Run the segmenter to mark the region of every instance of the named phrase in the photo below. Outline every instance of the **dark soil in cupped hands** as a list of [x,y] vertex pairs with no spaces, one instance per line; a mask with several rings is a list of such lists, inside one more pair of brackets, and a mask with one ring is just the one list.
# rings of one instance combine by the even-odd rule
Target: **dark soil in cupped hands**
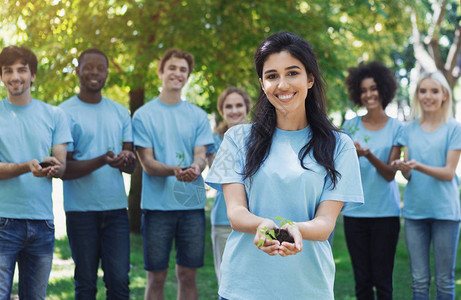
[[278,229],[274,229],[275,235],[275,237],[270,234],[268,230],[267,234],[271,235],[272,238],[279,241],[280,243],[280,244],[285,241],[290,243],[294,243],[294,238],[289,234],[288,230],[284,229],[282,229],[276,228]]

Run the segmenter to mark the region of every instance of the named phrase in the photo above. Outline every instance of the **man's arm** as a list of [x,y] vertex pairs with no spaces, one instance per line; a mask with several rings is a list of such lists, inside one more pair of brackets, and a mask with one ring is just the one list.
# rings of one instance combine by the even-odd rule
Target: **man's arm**
[[10,163],[0,162],[0,180],[13,178],[32,171],[33,165],[38,169],[40,167],[39,164],[38,160],[35,159],[33,160],[21,163]]
[[39,177],[56,177],[61,178],[64,173],[65,167],[66,165],[65,158],[67,150],[67,144],[60,144],[52,147],[52,156],[45,158],[42,162],[48,162],[53,165],[48,167],[43,168],[39,165],[39,161],[36,159],[27,162],[19,163],[6,163],[0,162],[0,179],[8,179],[16,177],[29,172],[32,172],[34,176]]
[[66,167],[64,175],[61,179],[66,180],[76,179],[85,176],[98,169],[106,164],[106,159],[110,158],[109,155],[111,155],[110,150],[109,152],[89,160],[73,160],[73,152],[68,152],[67,154]]
[[207,163],[206,156],[206,147],[208,146],[196,146],[194,149],[194,160],[190,167],[197,166],[196,171],[198,171],[199,175],[205,168]]
[[[66,168],[66,164],[67,144],[65,143],[63,144],[59,144],[52,147],[52,156],[45,158],[42,162],[48,162],[52,164],[52,166],[44,168],[39,171],[43,172],[46,171],[46,176],[51,177],[62,178],[64,174]],[[33,172],[34,176],[40,176],[35,174],[34,170]]]
[[201,173],[205,168],[207,163],[206,156],[206,146],[196,146],[194,149],[194,160],[189,169],[184,170],[180,169],[175,171],[175,175],[179,181],[183,181],[190,182],[195,181],[199,177]]
[[206,154],[206,157],[209,168],[211,168],[212,165],[216,156],[216,153],[210,153]]
[[67,165],[63,180],[68,180],[80,178],[89,174],[107,164],[113,168],[117,168],[121,171],[132,174],[136,165],[136,158],[133,149],[133,143],[129,142],[124,142],[122,150],[117,156],[111,151],[109,151],[104,154],[89,160],[73,160],[73,152],[67,152]]
[[154,148],[147,148],[136,146],[136,150],[142,167],[147,174],[154,176],[162,176],[166,177],[175,175],[175,171],[182,169],[178,166],[169,166],[164,164],[160,162],[155,159]]

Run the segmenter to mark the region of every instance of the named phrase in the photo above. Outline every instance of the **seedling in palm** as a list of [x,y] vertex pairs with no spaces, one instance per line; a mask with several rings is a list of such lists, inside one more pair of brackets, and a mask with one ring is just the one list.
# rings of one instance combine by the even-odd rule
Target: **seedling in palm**
[[[278,228],[274,229],[270,229],[266,227],[260,229],[260,233],[264,235],[266,239],[271,241],[274,240],[278,240],[280,244],[285,241],[290,243],[294,243],[294,239],[286,229],[282,229]],[[289,226],[294,226],[293,222],[285,218],[280,217],[276,217],[275,220],[281,220],[281,227],[282,227],[287,224],[291,225]],[[261,238],[258,242],[258,247],[260,247],[264,245],[264,238]]]

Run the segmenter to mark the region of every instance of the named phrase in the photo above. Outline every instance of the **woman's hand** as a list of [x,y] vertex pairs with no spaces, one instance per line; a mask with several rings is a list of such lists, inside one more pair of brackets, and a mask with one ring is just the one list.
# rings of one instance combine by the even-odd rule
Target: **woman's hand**
[[254,244],[261,250],[266,253],[272,256],[279,254],[279,251],[281,246],[278,240],[274,239],[271,240],[267,238],[265,232],[272,229],[276,229],[278,227],[273,220],[268,219],[264,219],[257,228],[254,240]]
[[365,156],[365,157],[370,154],[370,149],[368,147],[362,148],[359,142],[355,141],[354,144],[355,145],[358,157]]
[[391,166],[397,170],[399,170],[403,172],[409,172],[413,169],[418,165],[418,162],[414,160],[407,161],[403,161],[399,159],[398,159],[391,162]]
[[399,159],[395,159],[397,160],[393,160],[390,165],[395,170],[400,170],[403,176],[408,180],[410,180],[411,176],[411,170],[416,168],[417,164],[418,166],[420,164],[414,160],[407,161],[403,161]]
[[408,160],[410,161],[406,162],[407,167],[411,170],[416,169],[414,170],[418,170],[418,169],[420,165],[420,163],[418,161],[414,160]]
[[285,257],[289,255],[294,255],[302,251],[303,247],[303,243],[302,236],[296,223],[291,224],[293,225],[287,224],[286,224],[280,228],[287,230],[289,234],[293,237],[294,241],[294,243],[285,242],[285,241],[281,243],[279,251],[279,254],[284,257]]

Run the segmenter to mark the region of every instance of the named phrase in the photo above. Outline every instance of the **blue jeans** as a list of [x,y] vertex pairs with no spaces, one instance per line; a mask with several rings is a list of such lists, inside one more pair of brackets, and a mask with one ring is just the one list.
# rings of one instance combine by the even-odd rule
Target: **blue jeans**
[[129,223],[126,209],[118,210],[79,212],[66,212],[67,232],[72,255],[75,265],[75,271],[74,275],[75,285],[75,299],[95,299],[97,291],[97,274],[100,260],[104,275],[103,279],[107,290],[107,299],[129,299],[129,286],[130,250]]
[[410,258],[410,267],[413,283],[413,300],[428,300],[431,277],[430,262],[430,248],[432,242],[434,256],[435,276],[435,282],[437,289],[437,300],[455,300],[455,278],[454,274],[457,248],[460,229],[460,222],[454,221],[427,219],[417,220],[405,219],[405,229],[406,243]]
[[54,227],[53,220],[31,220],[0,218],[0,300],[9,300],[11,292],[16,260],[18,262],[19,276],[19,299],[45,299],[48,280],[52,264],[54,245]]

